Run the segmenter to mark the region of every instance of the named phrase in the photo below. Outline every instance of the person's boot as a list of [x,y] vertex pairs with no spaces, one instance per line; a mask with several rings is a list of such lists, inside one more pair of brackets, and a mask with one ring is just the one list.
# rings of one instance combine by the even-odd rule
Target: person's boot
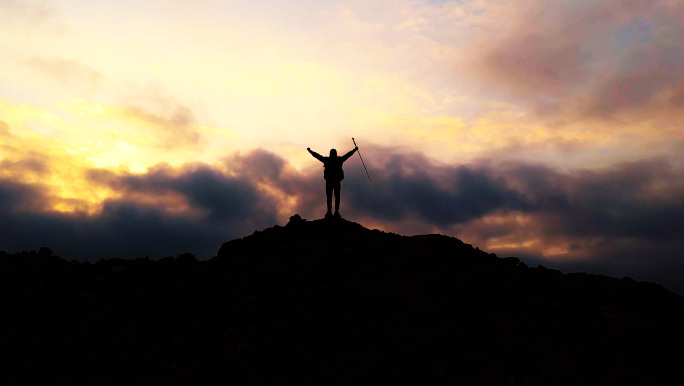
[[332,218],[333,216],[332,212],[329,210],[328,210],[325,215],[325,218]]
[[336,211],[334,215],[335,218],[341,218],[340,212],[338,211]]

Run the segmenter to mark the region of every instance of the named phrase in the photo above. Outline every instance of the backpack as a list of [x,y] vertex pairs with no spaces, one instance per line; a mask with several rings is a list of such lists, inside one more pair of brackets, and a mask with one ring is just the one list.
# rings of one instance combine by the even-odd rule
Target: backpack
[[328,180],[333,181],[342,181],[344,178],[344,173],[342,167],[342,162],[330,162],[330,159],[328,159],[329,162],[324,163],[324,178],[327,182]]

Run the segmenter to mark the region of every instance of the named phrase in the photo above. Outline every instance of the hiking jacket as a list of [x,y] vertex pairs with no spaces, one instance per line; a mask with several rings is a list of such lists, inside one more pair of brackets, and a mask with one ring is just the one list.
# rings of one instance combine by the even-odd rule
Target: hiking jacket
[[342,181],[344,178],[344,173],[342,168],[342,164],[356,151],[356,148],[342,156],[334,157],[325,157],[311,150],[309,150],[312,156],[321,161],[324,165],[324,179],[331,182],[338,181]]

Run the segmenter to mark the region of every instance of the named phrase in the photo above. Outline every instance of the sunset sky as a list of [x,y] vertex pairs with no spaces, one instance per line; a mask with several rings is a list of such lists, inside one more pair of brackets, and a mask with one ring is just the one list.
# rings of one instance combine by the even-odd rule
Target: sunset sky
[[684,294],[684,129],[684,0],[552,1],[402,1],[172,1],[0,0],[0,250],[14,252],[48,246],[63,258],[95,261],[100,258],[149,256],[155,258],[189,251],[202,260],[213,256],[223,242],[276,224],[284,225],[295,212],[311,220],[326,213],[322,165],[305,151],[308,146],[326,156],[331,147],[348,152],[355,136],[372,179],[369,183],[358,156],[346,161],[342,193],[342,216],[365,226],[404,234],[443,233],[502,256],[514,255],[531,264],[654,281]]

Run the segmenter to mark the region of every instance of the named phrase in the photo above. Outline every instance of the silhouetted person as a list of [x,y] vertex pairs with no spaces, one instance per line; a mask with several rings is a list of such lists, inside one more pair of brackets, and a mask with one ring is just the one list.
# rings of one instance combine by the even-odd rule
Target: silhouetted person
[[327,210],[325,217],[327,218],[332,216],[331,209],[333,191],[335,196],[335,217],[341,217],[339,211],[341,182],[344,178],[344,173],[341,165],[359,149],[356,146],[354,149],[339,158],[335,149],[331,149],[329,157],[324,157],[308,148],[307,149],[311,154],[314,157],[324,164],[324,178],[326,182]]

